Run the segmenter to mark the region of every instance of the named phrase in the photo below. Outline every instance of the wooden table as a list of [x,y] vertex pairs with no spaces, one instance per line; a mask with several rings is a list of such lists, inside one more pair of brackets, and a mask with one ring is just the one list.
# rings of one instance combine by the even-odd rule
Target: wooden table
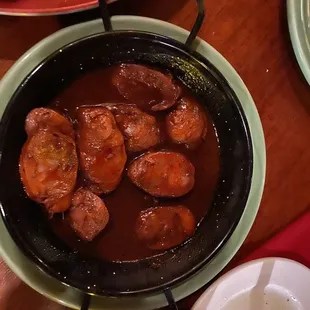
[[[206,5],[207,19],[200,33],[201,37],[217,49],[235,68],[244,80],[256,103],[263,125],[266,139],[267,157],[267,176],[265,190],[260,210],[255,223],[246,241],[228,268],[232,267],[235,263],[307,210],[310,204],[310,89],[302,75],[293,53],[287,27],[285,0],[207,0]],[[85,13],[59,17],[38,17],[32,18],[20,17],[0,17],[0,77],[2,77],[14,62],[29,48],[43,38],[63,27],[97,17],[97,10]],[[114,14],[133,14],[147,16],[169,21],[189,30],[196,17],[196,6],[193,0],[123,0],[110,6]],[[0,310],[39,310],[48,309],[59,310],[64,308],[49,301],[21,283],[12,273],[8,272],[4,264],[0,262]],[[203,290],[196,293],[179,303],[180,309],[189,309]]]

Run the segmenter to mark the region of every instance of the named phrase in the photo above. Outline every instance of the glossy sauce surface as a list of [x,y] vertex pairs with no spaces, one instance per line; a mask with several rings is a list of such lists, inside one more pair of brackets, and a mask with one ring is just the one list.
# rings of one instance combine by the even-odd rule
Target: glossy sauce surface
[[[183,197],[171,199],[159,198],[154,198],[137,188],[129,179],[127,175],[127,168],[129,163],[143,153],[129,153],[125,172],[121,182],[114,192],[102,196],[110,214],[110,220],[105,230],[91,242],[85,242],[78,239],[68,222],[60,213],[49,222],[53,231],[73,249],[80,251],[83,255],[113,261],[135,260],[155,255],[161,252],[144,247],[133,232],[139,212],[153,206],[176,205],[183,205],[190,209],[198,224],[205,215],[211,206],[214,192],[216,188],[219,175],[220,165],[218,142],[215,130],[210,119],[207,114],[208,122],[206,139],[196,149],[190,150],[184,145],[173,144],[167,136],[165,128],[165,118],[170,110],[158,112],[150,112],[158,121],[161,131],[161,143],[150,150],[164,150],[177,151],[187,156],[196,169],[194,189]],[[117,88],[112,85],[112,74],[116,68],[100,69],[87,73],[76,80],[54,99],[50,107],[61,112],[75,121],[76,109],[81,106],[92,106],[107,103],[131,103],[119,94]],[[160,96],[155,91],[151,94],[146,93],[144,98],[136,98],[138,103],[145,98]],[[192,96],[185,87],[178,83],[182,90],[182,96]]]

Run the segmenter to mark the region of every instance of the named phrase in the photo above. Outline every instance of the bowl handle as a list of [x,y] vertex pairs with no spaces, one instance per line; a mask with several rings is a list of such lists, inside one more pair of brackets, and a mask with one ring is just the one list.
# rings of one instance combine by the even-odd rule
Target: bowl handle
[[185,44],[190,48],[193,48],[193,43],[202,25],[205,18],[205,13],[204,0],[197,0],[198,14],[196,20],[190,33]]
[[85,294],[83,300],[82,305],[80,310],[88,310],[90,305],[91,296],[89,294]]
[[[202,25],[205,18],[205,13],[204,0],[195,0],[197,1],[198,13],[197,17],[189,36],[188,37],[185,44],[187,45],[187,47],[191,49],[194,41]],[[108,9],[108,5],[106,0],[97,0],[99,1],[99,5],[101,17],[106,31],[113,31],[112,27],[110,15]]]
[[166,288],[164,291],[164,293],[169,305],[169,310],[178,310],[178,307],[175,301],[171,291],[169,288]]
[[100,14],[104,25],[105,31],[111,31],[113,30],[112,27],[110,15],[108,9],[108,7],[107,0],[99,0],[99,2]]

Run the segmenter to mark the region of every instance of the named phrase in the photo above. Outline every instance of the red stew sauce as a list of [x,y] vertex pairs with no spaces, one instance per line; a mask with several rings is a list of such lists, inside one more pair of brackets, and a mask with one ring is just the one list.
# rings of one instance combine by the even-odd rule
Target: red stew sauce
[[[165,150],[176,151],[185,155],[195,167],[195,184],[193,190],[183,197],[170,199],[152,197],[136,187],[128,178],[126,168],[122,181],[113,193],[101,196],[110,214],[110,219],[106,228],[91,242],[87,242],[80,240],[72,229],[67,219],[60,214],[56,214],[49,222],[54,233],[74,250],[78,250],[82,255],[112,261],[125,261],[141,259],[158,254],[160,251],[147,248],[140,242],[135,234],[135,226],[138,215],[141,211],[154,206],[175,205],[183,205],[189,209],[195,217],[197,224],[207,214],[212,202],[219,175],[220,165],[218,142],[215,129],[209,116],[207,115],[208,122],[206,138],[198,147],[192,150],[185,146],[172,143],[167,136],[165,128],[165,118],[170,110],[155,112],[146,112],[155,116],[160,126],[162,142],[151,149],[152,151]],[[50,107],[62,113],[75,122],[75,114],[78,107],[83,106],[97,106],[106,103],[133,103],[126,100],[112,83],[112,77],[115,67],[99,69],[85,74],[75,81],[54,99]],[[160,95],[155,91],[144,93],[135,98],[137,103]],[[178,82],[181,89],[181,96],[193,97],[190,93],[182,84]],[[142,153],[128,153],[127,165]],[[82,185],[84,177],[80,176],[78,186]]]

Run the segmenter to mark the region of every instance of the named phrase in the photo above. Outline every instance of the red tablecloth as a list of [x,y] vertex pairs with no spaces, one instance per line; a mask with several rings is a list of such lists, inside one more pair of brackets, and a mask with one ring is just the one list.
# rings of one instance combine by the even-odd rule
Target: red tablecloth
[[310,212],[308,212],[288,226],[282,231],[268,241],[259,248],[250,254],[245,260],[247,261],[264,257],[275,257],[273,256],[288,258],[299,262],[310,268]]

